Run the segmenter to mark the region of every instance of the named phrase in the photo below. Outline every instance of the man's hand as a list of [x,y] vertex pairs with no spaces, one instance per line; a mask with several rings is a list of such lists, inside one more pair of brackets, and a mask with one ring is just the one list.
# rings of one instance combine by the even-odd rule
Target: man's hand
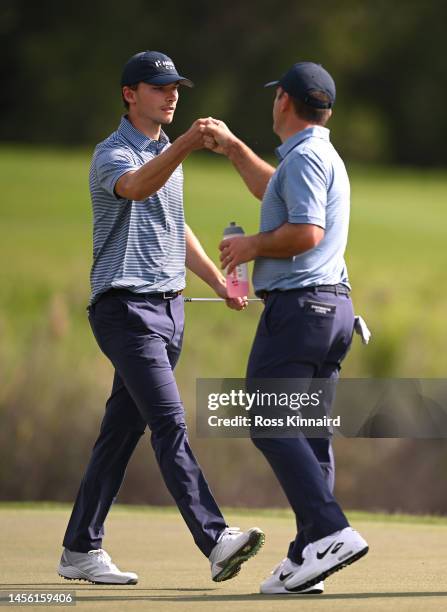
[[207,121],[203,129],[204,139],[204,146],[214,152],[228,156],[231,145],[238,141],[237,137],[232,133],[224,122],[210,117]]
[[247,298],[229,298],[227,290],[225,278],[211,259],[207,256],[198,239],[194,234],[189,226],[185,224],[186,236],[186,267],[210,286],[214,290],[217,295],[225,300],[228,307],[237,310],[243,310],[247,305]]
[[246,308],[248,303],[247,296],[243,297],[229,298],[225,280],[222,278],[221,282],[214,287],[214,289],[217,295],[225,300],[228,307],[232,309],[240,311]]
[[221,252],[220,258],[221,262],[221,268],[223,269],[227,268],[227,274],[231,273],[237,265],[250,261],[256,258],[258,254],[257,235],[236,237],[225,239],[218,245]]
[[211,118],[201,118],[196,120],[186,132],[177,138],[187,147],[189,151],[199,150],[205,147],[204,138],[204,134],[206,126],[210,122]]

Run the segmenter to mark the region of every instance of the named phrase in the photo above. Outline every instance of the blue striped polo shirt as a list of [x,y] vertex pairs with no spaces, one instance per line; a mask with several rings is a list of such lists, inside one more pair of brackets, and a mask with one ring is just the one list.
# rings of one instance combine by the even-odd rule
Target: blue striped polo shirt
[[312,126],[293,135],[276,149],[280,162],[268,185],[262,201],[260,228],[261,232],[273,230],[287,222],[293,224],[312,224],[322,227],[325,231],[324,237],[316,247],[295,256],[284,258],[257,257],[255,261],[253,283],[255,291],[287,290],[319,285],[333,285],[342,283],[349,287],[348,276],[344,256],[348,235],[350,208],[350,184],[344,163],[329,140],[329,129],[319,126]]
[[96,146],[90,169],[90,190],[93,209],[93,263],[90,276],[91,284],[90,304],[94,303],[102,293],[111,288],[127,289],[136,293],[151,293],[182,290],[185,285],[185,227],[183,205],[183,172],[180,164],[166,182],[156,193],[141,201],[132,201],[119,197],[115,192],[115,184],[123,174],[136,170],[170,146],[169,140],[162,130],[159,141],[150,139],[134,127],[126,117],[122,117],[118,130]]

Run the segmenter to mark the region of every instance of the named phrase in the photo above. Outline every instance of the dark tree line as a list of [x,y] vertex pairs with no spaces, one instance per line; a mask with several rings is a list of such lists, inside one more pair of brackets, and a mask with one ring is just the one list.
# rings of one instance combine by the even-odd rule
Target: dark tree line
[[0,72],[2,86],[0,139],[8,141],[72,145],[89,144],[102,138],[116,126],[121,109],[119,82],[121,67],[132,53],[149,48],[163,50],[174,59],[180,70],[196,82],[196,89],[184,93],[171,132],[173,137],[199,116],[217,115],[261,152],[271,151],[277,140],[271,133],[271,91],[261,88],[264,82],[278,77],[290,64],[303,58],[324,64],[337,80],[338,98],[331,125],[337,145],[349,159],[427,165],[445,165],[447,158],[444,137],[447,127],[444,105],[447,92],[447,72],[444,46],[447,3],[443,0],[316,0],[309,2],[283,0],[279,3],[265,0],[232,2],[227,0],[155,2],[151,0],[93,0],[61,1],[53,0],[2,0],[0,8],[0,34],[2,45]]

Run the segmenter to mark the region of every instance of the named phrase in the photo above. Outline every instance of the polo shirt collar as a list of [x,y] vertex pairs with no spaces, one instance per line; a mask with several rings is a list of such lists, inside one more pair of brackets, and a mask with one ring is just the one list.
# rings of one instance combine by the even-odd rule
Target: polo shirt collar
[[137,149],[141,151],[154,147],[154,145],[158,146],[167,144],[169,140],[166,134],[161,129],[159,141],[150,138],[135,128],[126,116],[122,116],[120,124],[118,128],[118,132],[132,144]]
[[314,137],[329,141],[330,130],[322,126],[312,126],[298,132],[289,137],[285,142],[275,149],[275,153],[280,160],[284,159],[289,152],[299,144],[310,137]]

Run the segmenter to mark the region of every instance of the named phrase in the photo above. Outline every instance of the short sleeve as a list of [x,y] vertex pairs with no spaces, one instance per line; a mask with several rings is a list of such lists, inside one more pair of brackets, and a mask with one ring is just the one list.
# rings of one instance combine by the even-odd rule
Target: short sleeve
[[281,191],[287,207],[288,219],[289,223],[304,223],[317,225],[325,229],[326,221],[327,187],[326,175],[321,163],[312,156],[305,153],[292,153],[287,158],[282,170]]
[[130,171],[138,170],[139,166],[136,165],[132,157],[131,153],[124,148],[115,148],[102,150],[96,155],[94,163],[98,182],[100,186],[104,189],[111,195],[119,199],[119,197],[115,192],[115,187],[116,183],[121,176]]

